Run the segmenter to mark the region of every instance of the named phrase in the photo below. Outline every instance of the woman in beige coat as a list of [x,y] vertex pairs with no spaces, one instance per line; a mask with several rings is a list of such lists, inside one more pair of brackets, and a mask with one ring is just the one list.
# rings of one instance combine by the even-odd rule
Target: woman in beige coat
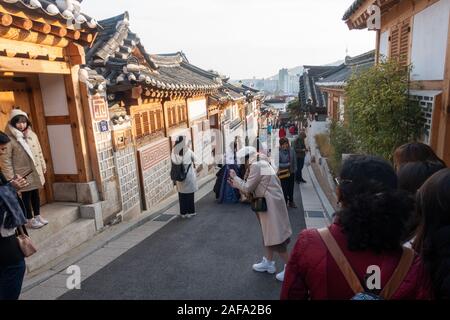
[[[253,265],[254,270],[260,272],[266,272],[273,274],[276,272],[275,263],[272,259],[276,251],[287,265],[289,258],[287,247],[289,243],[292,231],[287,208],[282,188],[275,171],[264,155],[257,155],[255,148],[247,148],[250,158],[249,163],[250,165],[248,179],[245,181],[239,178],[234,171],[230,171],[230,184],[234,187],[246,193],[251,194],[255,197],[265,197],[267,204],[268,212],[259,212],[256,214],[261,225],[266,255],[260,263]],[[284,281],[284,269],[276,275],[277,280]]]
[[10,121],[5,131],[12,141],[8,144],[7,151],[1,158],[1,169],[7,180],[12,180],[16,175],[24,176],[31,172],[26,178],[29,186],[22,190],[21,189],[22,197],[26,210],[28,222],[28,227],[35,229],[40,228],[49,223],[40,214],[40,206],[39,189],[42,189],[45,183],[46,164],[43,155],[41,147],[36,134],[32,131],[30,121],[26,113],[18,109],[15,109],[11,111]]

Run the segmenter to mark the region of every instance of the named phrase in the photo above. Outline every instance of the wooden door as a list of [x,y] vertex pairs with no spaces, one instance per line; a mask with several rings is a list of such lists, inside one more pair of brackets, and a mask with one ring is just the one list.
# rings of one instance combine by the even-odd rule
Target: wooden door
[[[35,123],[30,103],[31,95],[30,96],[31,91],[28,86],[25,78],[0,78],[0,130],[4,131],[8,124],[11,110],[16,107],[18,107],[29,115],[31,123]],[[40,190],[41,205],[47,204],[47,193],[45,189],[49,186],[46,184],[44,188]],[[43,137],[39,137],[40,141]]]

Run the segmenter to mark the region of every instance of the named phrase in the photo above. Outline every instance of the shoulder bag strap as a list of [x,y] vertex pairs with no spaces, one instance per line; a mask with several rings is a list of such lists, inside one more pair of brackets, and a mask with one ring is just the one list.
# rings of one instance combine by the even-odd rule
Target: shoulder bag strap
[[402,256],[398,265],[390,279],[386,285],[383,289],[380,295],[386,300],[391,299],[394,294],[397,290],[409,271],[413,262],[415,255],[414,251],[409,248],[403,247],[403,251]]
[[334,238],[328,228],[324,228],[318,230],[318,231],[328,250],[333,257],[338,266],[355,295],[356,294],[364,292],[364,288],[362,286],[360,281],[353,270],[344,254]]

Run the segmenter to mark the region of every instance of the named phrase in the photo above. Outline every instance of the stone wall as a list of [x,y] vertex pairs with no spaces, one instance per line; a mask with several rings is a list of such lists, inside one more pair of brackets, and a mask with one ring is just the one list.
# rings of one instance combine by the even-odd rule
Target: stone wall
[[122,209],[125,215],[129,211],[133,209],[140,204],[140,194],[135,149],[133,145],[128,145],[127,147],[116,151],[115,154],[115,163],[116,163],[121,195]]
[[102,206],[102,210],[103,220],[106,222],[111,219],[122,210],[120,194],[115,162],[111,129],[111,124],[107,105],[105,97],[95,96],[90,98],[91,111],[93,114],[93,127],[99,168],[102,188],[101,197],[103,201]]
[[168,138],[163,138],[153,143],[138,150],[138,157],[140,166],[139,171],[142,187],[142,193],[145,201],[144,206],[145,210],[147,210],[161,201],[174,191],[174,186],[170,177],[171,163],[170,154],[171,150]]

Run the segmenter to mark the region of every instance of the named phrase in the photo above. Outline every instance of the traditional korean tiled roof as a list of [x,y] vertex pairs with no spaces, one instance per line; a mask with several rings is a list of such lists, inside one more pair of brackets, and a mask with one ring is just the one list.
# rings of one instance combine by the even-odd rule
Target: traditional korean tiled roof
[[299,98],[302,106],[306,106],[309,99],[311,99],[313,108],[314,107],[322,108],[326,106],[326,102],[324,97],[322,93],[316,84],[316,82],[323,78],[327,76],[332,72],[336,71],[338,67],[336,66],[309,66],[305,65],[303,73],[300,79],[300,87]]
[[106,79],[109,86],[113,86],[125,84],[137,84],[162,90],[179,91],[216,90],[222,85],[221,80],[215,75],[190,64],[184,54],[180,52],[172,54],[148,54],[137,35],[129,29],[129,16],[127,12],[121,15],[100,22],[104,29],[100,32],[96,42],[92,48],[88,48],[86,58],[88,67],[94,70]]
[[336,70],[327,76],[316,82],[316,85],[320,87],[329,87],[340,88],[345,87],[348,81],[352,75],[359,74],[373,66],[375,63],[375,51],[374,50],[355,57],[351,57],[347,56],[344,63],[339,66]]
[[357,11],[365,1],[366,0],[355,0],[352,4],[347,10],[344,15],[342,19],[345,21],[345,20],[349,19],[351,15]]
[[68,2],[64,0],[0,0],[0,5],[11,6],[23,10],[36,12],[39,16],[56,19],[62,22],[68,22],[69,20],[73,23],[74,22],[79,25],[83,29],[96,29],[99,27],[96,20],[81,12],[81,1],[71,1],[69,7],[67,4]]

